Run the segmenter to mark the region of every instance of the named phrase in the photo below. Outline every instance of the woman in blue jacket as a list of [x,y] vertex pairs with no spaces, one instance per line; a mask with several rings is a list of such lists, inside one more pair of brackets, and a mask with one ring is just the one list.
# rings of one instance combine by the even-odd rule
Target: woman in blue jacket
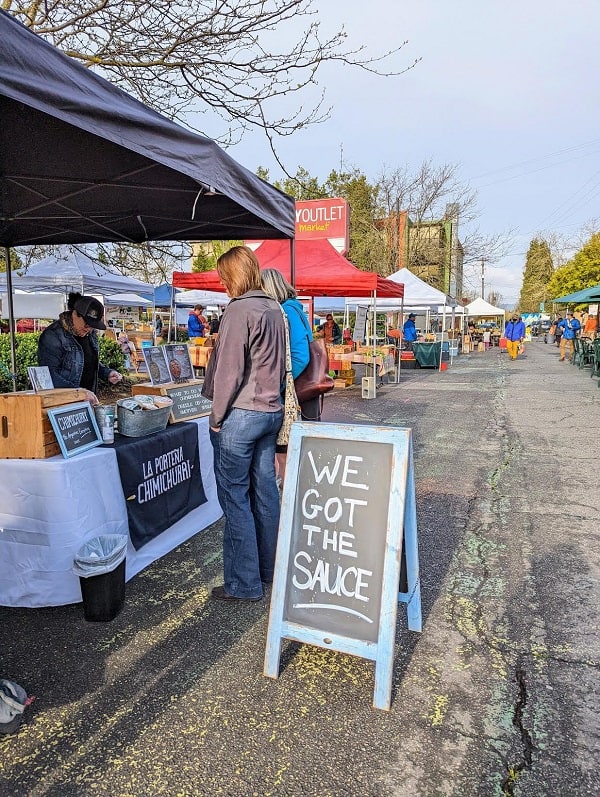
[[[288,320],[292,369],[292,375],[295,380],[306,368],[310,359],[309,344],[313,339],[311,328],[302,305],[297,299],[297,294],[295,290],[277,269],[263,269],[261,273],[261,281],[264,292],[281,304]],[[300,404],[302,420],[320,421],[321,403],[320,396]],[[278,477],[282,479],[284,474],[287,451],[287,445],[278,445],[276,458]]]

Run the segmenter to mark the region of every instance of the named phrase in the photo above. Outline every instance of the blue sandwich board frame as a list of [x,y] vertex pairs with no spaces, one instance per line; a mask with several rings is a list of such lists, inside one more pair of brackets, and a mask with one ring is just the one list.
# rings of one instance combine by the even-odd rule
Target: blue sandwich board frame
[[[408,629],[421,632],[422,623],[412,439],[411,429],[385,426],[299,422],[294,424],[290,435],[264,665],[264,676],[278,678],[282,639],[288,639],[362,657],[375,662],[374,708],[390,710],[395,636],[398,602],[406,604]],[[407,571],[407,592],[398,592],[403,545]]]

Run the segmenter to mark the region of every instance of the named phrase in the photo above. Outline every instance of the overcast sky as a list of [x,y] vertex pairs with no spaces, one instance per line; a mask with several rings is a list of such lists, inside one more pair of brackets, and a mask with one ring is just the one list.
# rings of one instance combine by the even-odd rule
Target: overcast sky
[[[518,300],[527,247],[536,234],[551,229],[572,237],[590,220],[600,219],[600,107],[598,101],[600,0],[411,0],[319,0],[321,21],[330,32],[344,23],[351,43],[365,43],[373,53],[393,48],[406,39],[409,43],[393,61],[395,67],[407,66],[417,58],[422,59],[414,69],[396,78],[379,78],[349,67],[329,67],[321,80],[333,109],[331,121],[301,132],[280,145],[287,166],[293,173],[299,165],[321,180],[342,161],[347,168],[357,167],[374,181],[384,167],[389,170],[406,165],[414,171],[427,159],[437,165],[458,164],[460,177],[478,191],[480,231],[491,234],[512,230],[511,254],[498,263],[485,265],[485,287],[499,292],[507,304]],[[282,175],[256,134],[229,151],[235,158],[254,171],[258,165],[269,167],[271,180]],[[480,294],[480,271],[469,277],[468,288]]]

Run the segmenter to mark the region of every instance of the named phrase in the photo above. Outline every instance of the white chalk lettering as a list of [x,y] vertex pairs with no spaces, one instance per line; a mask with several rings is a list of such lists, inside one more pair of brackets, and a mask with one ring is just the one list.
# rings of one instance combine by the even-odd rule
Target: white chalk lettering
[[349,527],[353,529],[354,523],[354,511],[357,506],[367,506],[368,502],[362,499],[346,498],[342,499],[335,497],[328,499],[324,506],[314,502],[310,503],[308,499],[313,497],[317,499],[320,497],[320,493],[314,488],[309,488],[304,494],[301,505],[302,513],[303,517],[310,520],[314,519],[322,512],[327,522],[332,523],[339,521],[342,516],[344,504],[350,507],[348,523]]
[[369,597],[363,593],[368,589],[368,577],[372,576],[372,572],[361,568],[351,567],[345,569],[340,565],[334,565],[321,559],[316,560],[313,571],[302,564],[311,565],[314,560],[306,551],[299,551],[294,558],[294,568],[306,577],[301,581],[295,572],[291,580],[295,587],[300,590],[319,591],[323,593],[357,599],[364,602],[369,602]]
[[322,529],[320,527],[307,524],[304,524],[302,528],[307,532],[307,544],[310,546],[314,545],[319,546],[319,542],[312,535],[322,534],[320,546],[324,551],[329,546],[334,551],[346,556],[357,557],[357,552],[352,549],[352,541],[356,538],[348,532],[340,532],[336,530]]
[[363,462],[363,457],[347,456],[345,458],[343,474],[341,482],[342,486],[352,487],[358,489],[367,490],[369,489],[368,485],[361,483],[355,483],[348,480],[349,474],[358,474],[358,470],[350,469],[350,462]]
[[83,411],[75,414],[64,416],[58,416],[58,425],[61,430],[65,430],[77,425],[83,424],[89,421],[89,416],[87,412]]
[[312,451],[308,451],[308,456],[316,482],[319,483],[326,477],[329,484],[333,484],[336,479],[342,457],[341,455],[337,455],[333,469],[331,472],[327,463],[319,473],[313,457]]

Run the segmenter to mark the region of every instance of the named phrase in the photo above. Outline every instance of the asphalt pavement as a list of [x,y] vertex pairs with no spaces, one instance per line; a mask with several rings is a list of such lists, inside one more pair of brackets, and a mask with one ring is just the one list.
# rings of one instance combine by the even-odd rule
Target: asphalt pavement
[[388,797],[579,797],[600,795],[600,635],[598,518],[600,507],[599,443],[600,389],[588,370],[558,361],[557,347],[537,341],[528,344],[525,355],[512,363],[500,349],[458,357],[447,371],[403,369],[399,384],[383,384],[374,399],[362,399],[359,385],[326,397],[325,421],[396,425],[413,428],[423,619],[422,633],[407,631],[405,606],[398,609],[391,711],[373,710],[374,665],[369,661],[293,642],[284,642],[278,680],[262,676],[269,601],[233,604],[210,601],[209,590],[221,581],[221,522],[202,532],[128,582],[124,611],[110,623],[86,623],[81,604],[43,609],[0,609],[0,674],[15,680],[36,697],[17,735],[0,737],[0,794],[10,797]]

